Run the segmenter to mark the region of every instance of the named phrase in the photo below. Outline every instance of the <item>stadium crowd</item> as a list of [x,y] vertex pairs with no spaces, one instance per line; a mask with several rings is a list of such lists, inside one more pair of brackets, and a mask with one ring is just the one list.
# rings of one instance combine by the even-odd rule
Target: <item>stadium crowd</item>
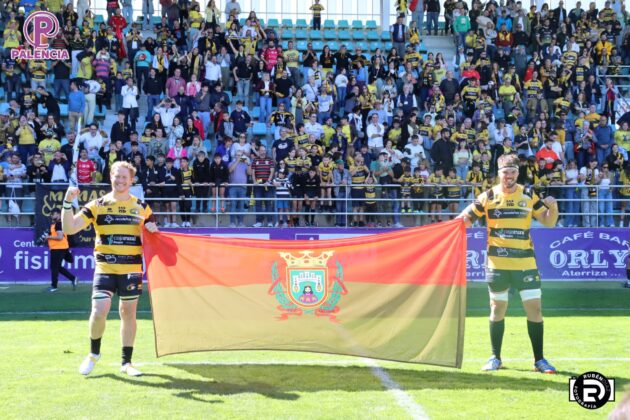
[[[630,37],[623,3],[607,1],[601,10],[595,6],[551,9],[545,4],[525,9],[521,1],[396,1],[399,17],[389,29],[391,38],[370,51],[341,44],[335,52],[326,44],[320,52],[310,43],[300,52],[290,34],[262,24],[254,12],[242,11],[237,0],[228,0],[221,11],[214,0],[207,2],[161,0],[162,20],[154,26],[152,6],[144,5],[142,21],[132,22],[131,0],[107,0],[107,16],[101,21],[90,11],[88,2],[79,0],[75,7],[60,0],[0,0],[3,32],[2,85],[7,104],[0,111],[0,193],[7,199],[33,193],[25,182],[68,183],[75,141],[81,146],[77,169],[79,184],[108,182],[109,167],[118,160],[128,160],[139,169],[136,182],[166,227],[192,226],[191,213],[230,213],[230,226],[242,226],[248,207],[256,210],[255,226],[315,226],[318,212],[325,212],[337,226],[401,225],[401,216],[423,214],[425,223],[455,216],[466,198],[496,183],[496,161],[501,154],[516,153],[521,157],[520,182],[560,199],[563,226],[624,226],[626,203],[630,195],[630,122],[615,120],[620,93],[609,76],[620,75],[630,62]],[[44,9],[56,14],[63,28],[49,43],[51,48],[70,50],[71,60],[12,60],[10,50],[29,48],[21,31],[26,15]],[[424,35],[452,34],[458,52],[447,61],[441,52],[422,51]],[[311,7],[315,31],[326,12],[317,0]],[[444,14],[445,25],[438,25],[438,15]]]

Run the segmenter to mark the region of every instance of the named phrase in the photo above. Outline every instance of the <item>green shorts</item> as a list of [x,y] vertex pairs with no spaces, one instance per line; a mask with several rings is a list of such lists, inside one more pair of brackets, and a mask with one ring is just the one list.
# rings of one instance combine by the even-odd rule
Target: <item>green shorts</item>
[[487,268],[486,271],[486,281],[491,292],[502,292],[507,290],[513,288],[519,291],[524,290],[541,289],[541,280],[538,270],[502,270]]

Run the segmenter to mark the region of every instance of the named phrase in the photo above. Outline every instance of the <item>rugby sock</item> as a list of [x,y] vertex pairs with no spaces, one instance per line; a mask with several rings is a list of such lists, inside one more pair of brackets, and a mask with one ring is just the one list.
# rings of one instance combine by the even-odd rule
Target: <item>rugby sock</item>
[[133,347],[122,347],[122,365],[124,365],[131,362],[133,350]]
[[630,268],[627,268],[626,271],[627,279],[630,280]]
[[533,322],[528,320],[527,322],[528,332],[532,346],[534,357],[536,362],[543,359],[543,333],[544,329],[543,326],[543,322]]
[[491,344],[493,355],[499,359],[501,359],[501,351],[502,343],[505,327],[505,320],[499,321],[490,321],[489,324],[490,330]]
[[91,339],[91,353],[95,355],[99,355],[100,353],[101,342],[101,338],[97,338],[99,339]]

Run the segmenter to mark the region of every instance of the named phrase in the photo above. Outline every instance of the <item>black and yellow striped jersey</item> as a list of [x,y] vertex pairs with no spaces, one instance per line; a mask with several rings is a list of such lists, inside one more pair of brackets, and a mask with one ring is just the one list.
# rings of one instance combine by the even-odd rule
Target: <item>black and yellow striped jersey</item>
[[311,159],[307,156],[303,158],[299,157],[295,160],[297,161],[296,172],[303,173],[307,173],[312,164]]
[[446,183],[450,186],[446,187],[447,197],[450,198],[457,198],[461,197],[461,186],[458,184],[461,184],[462,180],[459,176],[452,177],[448,176],[446,179]]
[[413,68],[417,69],[422,63],[422,57],[419,53],[414,51],[415,52],[410,53],[406,53],[404,56],[404,62],[407,63],[411,63]]
[[536,270],[536,264],[533,245],[530,235],[532,216],[539,217],[546,210],[546,206],[534,192],[518,184],[516,191],[510,194],[503,193],[501,186],[496,186],[479,195],[472,205],[468,209],[469,216],[473,219],[485,216],[488,230],[488,268],[502,270]]
[[365,184],[366,179],[369,174],[369,169],[364,164],[360,166],[351,166],[350,170],[351,176],[352,188],[356,190],[360,190],[366,188],[363,186],[355,186],[358,184]]
[[306,146],[308,143],[309,134],[303,134],[301,135],[297,135],[293,137],[294,145],[297,151],[300,147]]
[[422,193],[423,191],[423,186],[425,183],[425,179],[423,176],[419,176],[415,177],[414,175],[413,179],[413,183],[411,191],[412,191],[412,194],[417,195]]
[[428,179],[428,183],[433,185],[432,192],[431,194],[436,197],[442,197],[444,192],[443,186],[446,182],[446,177],[443,175],[439,176],[435,174],[431,174]]
[[479,171],[472,170],[467,173],[466,182],[472,184],[479,184],[474,187],[474,195],[477,196],[482,192],[481,184],[483,183],[484,177],[483,172]]
[[333,171],[335,168],[335,164],[332,162],[327,163],[329,164],[324,164],[324,162],[321,162],[318,166],[318,168],[320,175],[321,182],[332,182],[333,175]]
[[372,185],[365,187],[365,199],[366,199],[365,203],[368,204],[376,204],[376,201],[375,201],[377,193],[376,191],[376,187]]
[[187,191],[192,191],[193,189],[193,171],[190,167],[185,170],[180,168],[181,186],[182,190]]
[[284,160],[288,173],[295,173],[300,161],[297,158],[291,159],[287,156]]
[[541,81],[537,80],[530,80],[525,83],[525,90],[529,98],[537,98],[537,96],[543,92],[543,85]]
[[481,90],[478,86],[472,87],[474,86],[468,85],[463,88],[461,92],[461,96],[464,101],[473,102],[475,102],[480,98]]
[[405,196],[409,196],[411,193],[411,189],[415,181],[415,177],[414,177],[410,174],[408,175],[403,175],[401,179],[401,194]]
[[90,224],[93,224],[96,235],[94,255],[95,259],[95,273],[106,274],[125,274],[142,272],[142,231],[145,223],[153,220],[153,215],[149,206],[134,196],[125,201],[118,201],[114,199],[113,194],[109,193],[102,197],[92,201],[81,208],[80,213],[84,220]]

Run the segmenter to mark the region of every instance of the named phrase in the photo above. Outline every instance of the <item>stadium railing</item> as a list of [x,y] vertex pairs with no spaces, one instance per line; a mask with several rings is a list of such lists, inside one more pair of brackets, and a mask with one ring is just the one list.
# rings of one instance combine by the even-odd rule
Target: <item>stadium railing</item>
[[[368,200],[364,198],[356,199],[351,197],[350,192],[342,197],[322,198],[317,199],[318,204],[332,202],[332,208],[336,208],[337,202],[343,202],[342,211],[322,209],[316,215],[326,217],[326,222],[334,225],[334,217],[341,215],[349,222],[355,214],[352,203],[359,201],[372,201],[376,203],[376,211],[361,214],[381,218],[402,217],[408,226],[418,226],[428,223],[435,217],[446,219],[457,215],[473,200],[472,191],[479,184],[423,184],[423,197],[401,198],[401,184],[358,184],[353,187],[373,186],[376,190],[376,197]],[[158,204],[169,202],[187,201],[191,203],[191,212],[180,211],[174,212],[154,211],[157,217],[191,215],[198,219],[197,226],[216,227],[224,226],[230,216],[273,216],[277,219],[279,213],[274,204],[278,201],[303,202],[305,198],[293,197],[285,198],[273,197],[256,199],[253,192],[254,187],[274,189],[274,185],[264,184],[226,184],[225,197],[218,197],[219,188],[213,196],[211,188],[208,197],[196,197],[182,198],[178,196],[153,198],[148,199],[149,203]],[[620,211],[622,203],[627,204],[629,199],[616,194],[620,188],[630,188],[626,185],[611,185],[607,187],[580,184],[570,185],[534,186],[534,190],[542,196],[546,196],[547,190],[563,191],[560,197],[556,197],[560,210],[559,221],[566,223],[567,217],[571,216],[575,218],[577,227],[583,226],[581,218],[590,217],[594,223],[586,227],[606,227],[602,223],[607,216],[612,216],[614,225],[619,225],[615,219],[625,213]],[[35,183],[21,183],[20,187],[24,193],[11,196],[12,184],[6,184],[6,192],[4,197],[0,197],[0,216],[5,217],[4,226],[31,226],[36,212]],[[438,198],[431,196],[432,190],[436,188],[458,187],[462,189],[461,197],[447,197],[445,190],[443,196]],[[247,187],[247,195],[243,198],[229,198],[228,189],[230,187]],[[273,203],[273,207],[268,211],[255,212],[256,201]],[[60,183],[41,183],[63,193],[69,184]],[[244,201],[246,209],[242,212],[231,211],[233,201]],[[303,208],[301,212],[287,211],[292,216],[309,216],[313,214]],[[403,202],[411,204],[412,212],[401,213],[400,209]],[[431,203],[442,204],[442,212],[431,212]],[[12,199],[19,207],[19,213],[12,212],[8,203]],[[207,202],[207,209],[214,208],[214,211],[198,211],[201,201]],[[564,198],[568,189],[575,190],[576,199]],[[611,198],[599,199],[602,191],[611,191]],[[448,211],[448,203],[457,203],[457,211]],[[101,186],[109,190],[109,184],[86,184],[82,186]],[[604,207],[609,202],[613,210],[609,213]],[[192,184],[193,188],[197,186],[210,187],[206,184]],[[332,186],[323,188],[330,188],[334,191],[336,186]],[[346,186],[349,192],[352,186]]]

